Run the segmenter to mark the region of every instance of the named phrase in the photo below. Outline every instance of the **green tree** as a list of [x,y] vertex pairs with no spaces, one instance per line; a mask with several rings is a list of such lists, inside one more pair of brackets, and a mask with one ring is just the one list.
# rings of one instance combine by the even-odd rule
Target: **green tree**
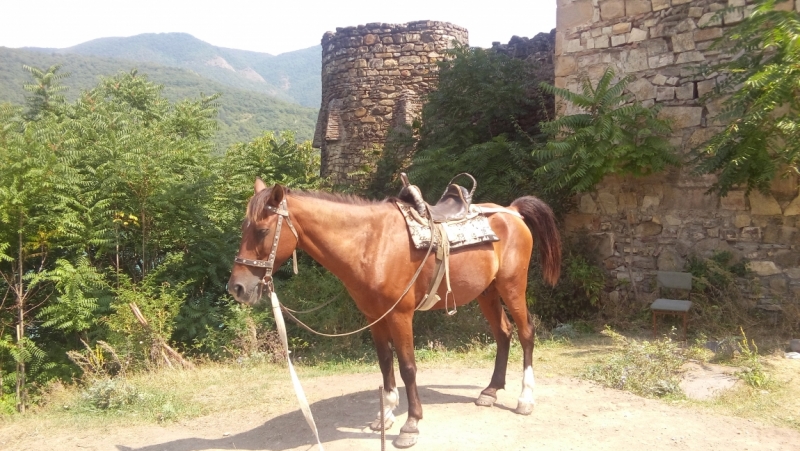
[[[134,71],[103,79],[93,89],[82,92],[76,102],[41,108],[29,116],[24,108],[0,104],[0,366],[0,404],[9,402],[6,393],[16,392],[12,403],[24,408],[26,388],[54,377],[69,377],[76,369],[68,363],[64,352],[81,346],[80,341],[106,340],[140,364],[154,361],[140,342],[174,343],[178,349],[209,350],[203,342],[209,331],[224,327],[232,310],[224,287],[239,237],[242,208],[251,193],[254,176],[300,188],[318,187],[319,154],[306,142],[299,144],[291,133],[265,134],[249,143],[233,145],[223,156],[214,152],[216,96],[172,102],[163,97],[161,87]],[[134,318],[128,303],[136,303],[150,325],[147,331]],[[28,103],[40,105],[54,105],[51,100]],[[49,96],[46,89],[32,95]],[[46,72],[31,70],[34,78]]]
[[578,108],[581,112],[562,116],[541,126],[551,137],[545,148],[534,150],[534,155],[543,163],[533,173],[546,177],[548,191],[565,190],[569,192],[581,192],[590,190],[606,176],[613,174],[626,174],[643,175],[659,172],[669,165],[678,165],[679,161],[667,139],[671,130],[668,122],[657,118],[659,106],[648,108],[632,100],[631,96],[624,93],[626,85],[634,79],[626,77],[614,83],[615,73],[609,67],[594,87],[588,77],[582,80],[581,92],[577,93],[542,83],[542,89],[563,99]]
[[32,120],[47,112],[55,112],[57,108],[63,107],[66,98],[60,93],[67,90],[67,87],[61,85],[59,81],[69,76],[69,74],[63,73],[58,73],[62,65],[58,64],[49,67],[46,71],[27,65],[23,65],[23,69],[28,72],[35,82],[23,85],[24,89],[32,94],[26,97],[27,108],[26,115],[27,119]]
[[[782,0],[756,0],[751,15],[738,24],[725,30],[723,36],[714,43],[714,48],[722,51],[725,56],[722,63],[708,68],[708,72],[719,71],[727,77],[705,100],[722,103],[722,112],[715,119],[723,128],[721,132],[695,150],[696,172],[717,174],[718,180],[710,189],[724,195],[734,186],[744,186],[749,191],[755,188],[766,192],[781,167],[786,167],[788,173],[797,175],[800,158],[800,43],[800,13],[793,9],[789,11],[775,10],[776,5]],[[721,15],[737,8],[730,8],[717,13]]]
[[[535,168],[535,162],[530,153],[536,142],[542,140],[538,122],[549,119],[553,108],[552,97],[543,94],[538,87],[538,65],[488,50],[458,45],[451,53],[452,58],[439,63],[439,81],[437,90],[430,94],[423,108],[420,122],[411,135],[418,134],[418,138],[410,141],[399,136],[392,144],[401,149],[390,148],[392,155],[414,155],[409,172],[413,183],[419,185],[432,201],[440,194],[448,180],[457,173],[470,172],[480,181],[475,198],[504,203],[520,195],[539,191],[530,175]],[[402,162],[390,161],[390,166],[402,166]]]
[[[69,208],[69,192],[76,179],[64,165],[64,151],[60,138],[60,126],[56,117],[45,111],[36,122],[24,122],[12,114],[6,114],[6,120],[0,129],[0,275],[6,295],[15,300],[9,309],[15,313],[10,317],[0,317],[1,321],[8,321],[14,326],[16,346],[9,351],[15,363],[15,390],[17,411],[24,412],[26,403],[26,364],[39,365],[44,354],[26,334],[31,328],[30,320],[36,310],[52,293],[48,283],[50,263],[59,253],[56,245],[67,233],[69,226],[60,220],[61,213]],[[5,323],[0,329],[5,330]]]

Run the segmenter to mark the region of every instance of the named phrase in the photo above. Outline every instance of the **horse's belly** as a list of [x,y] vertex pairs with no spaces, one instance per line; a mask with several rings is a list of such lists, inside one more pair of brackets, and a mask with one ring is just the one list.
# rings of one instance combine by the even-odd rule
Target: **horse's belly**
[[[464,305],[475,299],[488,288],[495,278],[499,265],[495,252],[491,245],[481,245],[481,249],[475,249],[470,251],[454,253],[450,255],[450,284],[453,292],[447,297],[447,307],[452,308],[454,298],[456,305]],[[441,299],[433,308],[438,309],[445,308],[445,296],[447,292],[447,283],[444,277],[437,293]]]

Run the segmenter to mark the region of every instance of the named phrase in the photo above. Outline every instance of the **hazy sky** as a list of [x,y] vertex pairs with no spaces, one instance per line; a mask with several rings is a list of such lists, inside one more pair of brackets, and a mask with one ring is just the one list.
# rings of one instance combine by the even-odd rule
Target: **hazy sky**
[[191,1],[183,0],[0,0],[0,47],[68,47],[96,38],[158,32],[184,32],[217,46],[265,52],[275,54],[310,47],[319,43],[323,34],[338,27],[353,26],[372,22],[401,23],[417,20],[447,21],[467,28],[472,46],[489,47],[492,41],[507,42],[514,35],[529,37],[555,27],[556,0],[372,0],[260,0]]

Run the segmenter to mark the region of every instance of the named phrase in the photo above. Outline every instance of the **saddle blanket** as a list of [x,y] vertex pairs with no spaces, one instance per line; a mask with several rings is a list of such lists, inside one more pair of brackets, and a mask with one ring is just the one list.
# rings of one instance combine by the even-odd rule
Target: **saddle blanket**
[[[487,242],[499,241],[498,237],[491,228],[487,217],[481,214],[479,208],[471,206],[470,211],[466,218],[460,221],[443,223],[451,249]],[[406,221],[414,248],[426,250],[431,246],[431,229],[426,218],[422,218],[413,206],[400,202],[396,202]],[[435,249],[438,243],[433,243]]]

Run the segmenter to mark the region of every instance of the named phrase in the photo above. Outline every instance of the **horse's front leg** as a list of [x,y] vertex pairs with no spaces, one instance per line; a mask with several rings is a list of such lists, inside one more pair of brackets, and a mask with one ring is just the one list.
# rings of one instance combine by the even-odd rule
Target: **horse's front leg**
[[[390,346],[390,336],[386,321],[382,321],[371,327],[371,330],[377,353],[379,364],[383,378],[383,407],[384,429],[389,429],[393,425],[395,417],[393,411],[399,403],[399,393],[396,385],[393,367],[393,353]],[[376,418],[370,425],[371,430],[381,431],[381,412],[379,411]]]
[[407,448],[416,445],[419,433],[418,423],[422,418],[422,408],[418,393],[416,381],[416,366],[414,353],[413,332],[412,327],[413,311],[406,312],[396,312],[390,315],[390,331],[398,358],[400,374],[405,384],[408,401],[408,418],[394,442],[394,446],[400,448]]

